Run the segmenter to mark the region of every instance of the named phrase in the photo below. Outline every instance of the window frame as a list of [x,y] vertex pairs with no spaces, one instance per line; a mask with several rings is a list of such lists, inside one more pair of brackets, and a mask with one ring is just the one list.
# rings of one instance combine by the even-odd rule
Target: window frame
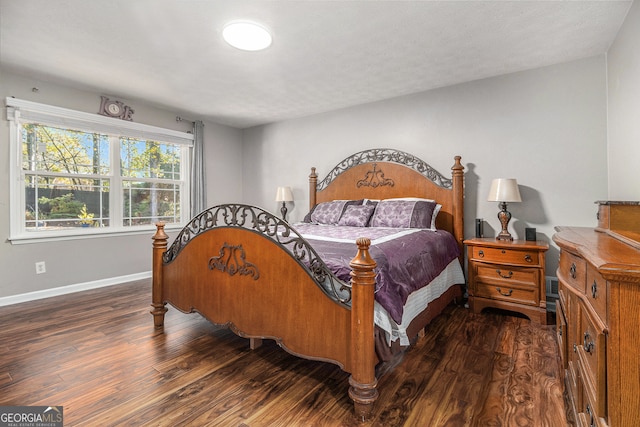
[[[153,224],[129,226],[125,226],[110,214],[113,219],[109,227],[95,227],[50,231],[27,231],[25,225],[25,182],[22,170],[22,153],[21,124],[34,122],[45,125],[98,133],[123,136],[181,145],[181,188],[180,203],[181,223],[167,224],[166,229],[180,229],[189,221],[190,207],[191,153],[193,145],[193,134],[64,108],[7,97],[6,102],[10,134],[9,138],[10,148],[10,186],[9,190],[10,218],[9,241],[13,244],[79,239],[121,235],[147,234],[156,228]],[[111,171],[111,197],[115,202],[111,209],[119,209],[123,192],[119,185],[123,177],[117,176]],[[110,148],[112,159],[120,161],[120,155]]]

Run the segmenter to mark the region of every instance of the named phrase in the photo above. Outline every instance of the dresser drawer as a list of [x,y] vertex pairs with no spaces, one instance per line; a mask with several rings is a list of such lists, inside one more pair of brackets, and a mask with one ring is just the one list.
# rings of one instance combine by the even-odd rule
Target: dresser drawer
[[477,282],[474,296],[482,298],[487,298],[497,300],[506,301],[514,303],[534,306],[538,305],[538,291],[536,287],[532,286],[523,286],[507,282],[503,284],[498,282],[497,284],[491,283]]
[[586,283],[586,262],[581,258],[565,251],[561,251],[560,255],[559,274],[565,280],[568,285],[578,289],[581,293],[585,293]]
[[597,270],[589,263],[587,267],[586,286],[587,284],[586,294],[587,300],[594,309],[598,317],[606,324],[607,320],[608,290],[607,282]]
[[589,314],[588,310],[582,310],[581,322],[582,340],[578,345],[578,363],[579,365],[584,387],[595,411],[602,416],[606,410],[606,343],[604,333],[596,327]]
[[568,365],[567,352],[568,351],[567,344],[567,324],[562,302],[556,305],[556,337],[558,344],[561,359],[562,373],[566,369]]
[[595,410],[592,403],[586,399],[581,412],[578,417],[578,425],[581,427],[607,427],[606,423],[599,415]]
[[571,312],[570,301],[567,295],[567,291],[565,291],[564,286],[562,282],[559,282],[558,291],[558,302],[562,309],[566,316],[567,314]]
[[576,364],[569,362],[568,368],[566,372],[567,376],[566,380],[566,384],[568,387],[568,391],[572,399],[576,411],[580,411],[582,407],[583,397],[583,389],[577,369]]
[[476,266],[476,275],[479,281],[498,284],[505,286],[516,283],[522,286],[529,286],[536,288],[538,283],[539,275],[539,270],[499,265],[484,264],[478,263]]

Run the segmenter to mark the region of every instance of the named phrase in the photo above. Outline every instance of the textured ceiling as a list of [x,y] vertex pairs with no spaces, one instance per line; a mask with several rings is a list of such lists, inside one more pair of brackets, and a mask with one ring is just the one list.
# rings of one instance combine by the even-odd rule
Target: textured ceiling
[[[630,7],[631,1],[313,1],[171,0],[0,0],[0,61],[4,69],[41,79],[74,86],[129,100],[141,99],[191,119],[204,119],[241,128],[328,111],[473,80],[569,61],[605,53],[614,39]],[[271,30],[274,40],[272,46],[263,52],[244,52],[228,46],[220,37],[224,23],[240,19],[256,20]]]

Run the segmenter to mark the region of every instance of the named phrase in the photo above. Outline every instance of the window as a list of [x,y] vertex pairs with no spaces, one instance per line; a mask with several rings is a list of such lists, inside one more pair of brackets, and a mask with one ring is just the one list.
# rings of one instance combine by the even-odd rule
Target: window
[[22,240],[55,238],[148,230],[158,221],[166,222],[168,228],[183,225],[189,214],[189,148],[192,143],[192,135],[96,115],[7,98],[8,116],[11,124],[12,174],[11,203],[11,241],[18,242]]

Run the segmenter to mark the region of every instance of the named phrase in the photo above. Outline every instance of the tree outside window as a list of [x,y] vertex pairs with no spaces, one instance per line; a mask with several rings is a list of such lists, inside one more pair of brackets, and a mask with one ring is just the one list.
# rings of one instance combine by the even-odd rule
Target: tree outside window
[[[60,230],[85,227],[110,227],[116,224],[126,227],[151,224],[161,220],[168,224],[181,222],[180,201],[183,186],[181,166],[181,159],[184,151],[181,145],[124,136],[117,136],[45,125],[37,123],[24,123],[21,128],[22,148],[22,172],[24,177],[25,205],[24,228],[28,231]],[[118,162],[112,164],[114,157]]]

